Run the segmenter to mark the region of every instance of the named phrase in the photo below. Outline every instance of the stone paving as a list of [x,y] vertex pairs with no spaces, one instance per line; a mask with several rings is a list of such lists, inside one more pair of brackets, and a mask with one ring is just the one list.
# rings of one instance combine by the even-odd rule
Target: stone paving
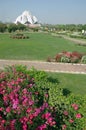
[[38,70],[42,70],[50,72],[56,72],[69,73],[82,74],[86,74],[86,65],[84,64],[77,64],[63,63],[48,62],[38,61],[32,61],[18,60],[0,60],[0,69],[5,69],[3,68],[9,65],[22,65],[20,64],[25,65],[26,65],[28,69],[32,68],[33,67]]

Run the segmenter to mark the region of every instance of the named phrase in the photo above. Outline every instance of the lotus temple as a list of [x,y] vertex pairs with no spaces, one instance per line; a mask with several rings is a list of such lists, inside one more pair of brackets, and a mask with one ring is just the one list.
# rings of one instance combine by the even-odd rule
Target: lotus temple
[[30,27],[39,27],[41,25],[38,23],[38,19],[34,16],[28,11],[24,11],[22,14],[17,17],[14,23],[16,24],[20,23]]

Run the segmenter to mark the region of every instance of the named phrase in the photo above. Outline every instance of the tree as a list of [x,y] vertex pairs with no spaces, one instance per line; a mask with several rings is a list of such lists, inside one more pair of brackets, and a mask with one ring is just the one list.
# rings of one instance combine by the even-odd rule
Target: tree
[[16,24],[11,23],[8,27],[8,31],[11,33],[12,32],[14,32],[18,29]]
[[17,29],[19,30],[23,30],[22,31],[26,29],[26,26],[20,23],[17,25]]
[[2,23],[0,23],[0,32],[2,32],[2,33],[6,31],[7,27],[7,25]]

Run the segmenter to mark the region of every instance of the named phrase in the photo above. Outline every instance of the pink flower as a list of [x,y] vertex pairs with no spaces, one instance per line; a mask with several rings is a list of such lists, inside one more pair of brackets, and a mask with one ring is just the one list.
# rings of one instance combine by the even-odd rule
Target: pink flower
[[72,123],[75,121],[72,119],[70,119],[69,122]]
[[63,113],[66,117],[68,115],[68,111],[64,111]]
[[42,115],[43,120],[44,119],[48,119],[51,115],[52,114],[48,112]]
[[75,109],[73,110],[78,110],[78,105],[74,103],[73,105],[72,103],[72,107]]
[[51,126],[55,125],[56,124],[55,120],[54,122],[52,117],[49,117],[46,122],[46,124],[50,125]]
[[76,118],[82,118],[81,114],[79,112],[77,115],[76,113]]
[[17,98],[16,100],[13,100],[13,108],[16,109],[18,105],[19,102]]
[[43,95],[47,98],[48,98],[48,94]]
[[11,108],[9,107],[8,108],[7,106],[6,111],[8,114],[11,110]]
[[5,124],[6,120],[2,120],[1,123],[4,124]]
[[29,84],[30,89],[33,85],[34,84]]
[[24,124],[23,126],[23,130],[27,130],[27,124]]
[[4,95],[3,99],[5,103],[6,102],[8,101],[8,95]]
[[35,95],[38,95],[39,93],[40,92],[35,92]]
[[0,107],[0,111],[3,111],[3,109],[4,108]]
[[27,94],[28,93],[26,88],[25,88],[22,90],[23,94]]
[[62,125],[62,130],[64,130],[68,127],[65,125],[66,124]]
[[32,109],[30,108],[28,108],[26,112],[29,113],[30,113]]
[[37,126],[39,127],[35,130],[44,130],[48,127],[46,126],[48,125],[44,124],[40,126]]

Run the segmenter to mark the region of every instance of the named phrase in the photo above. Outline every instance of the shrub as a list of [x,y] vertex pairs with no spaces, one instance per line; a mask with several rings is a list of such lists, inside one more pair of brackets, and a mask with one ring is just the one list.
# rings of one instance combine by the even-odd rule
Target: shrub
[[70,63],[70,58],[66,57],[67,56],[62,56],[61,58],[61,62],[68,63]]
[[61,60],[62,53],[59,54],[58,53],[55,57],[55,61],[57,62],[60,62]]
[[84,55],[81,60],[81,64],[82,63],[86,64],[86,55]]
[[30,37],[28,36],[27,36],[21,33],[17,33],[17,34],[10,36],[10,38],[17,39],[28,39]]
[[[57,90],[53,90],[49,99],[50,99],[49,102],[52,107],[50,108],[53,109],[53,113],[55,116],[56,125],[58,126],[58,130],[65,130],[65,129],[69,130],[73,129],[71,130],[85,130],[86,128],[86,117],[85,119],[86,115],[86,104],[85,106],[86,101],[84,100],[86,100],[86,96],[82,98],[81,96],[76,95],[76,96],[73,94],[69,95],[71,96],[66,97],[62,95],[62,93],[59,94],[58,88]],[[60,96],[55,96],[58,95]]]
[[[57,54],[54,59],[55,59],[56,62],[60,62],[69,63],[81,63],[82,56],[85,55],[75,51],[73,52],[63,51],[63,52]],[[53,59],[53,61],[54,61],[54,60]]]
[[54,124],[55,126],[55,122],[50,112],[48,112],[49,106],[45,99],[44,101],[44,96],[42,96],[46,93],[41,93],[41,95],[36,86],[33,78],[31,78],[25,69],[25,67],[21,67],[19,71],[19,69],[20,68],[16,67],[12,66],[14,67],[7,68],[5,72],[1,72],[0,75],[0,129],[4,130],[28,130],[28,129],[32,130],[36,130],[44,128],[53,127]]
[[76,96],[72,94],[69,96],[64,96],[63,93],[63,89],[59,87],[57,81],[54,80],[56,79],[50,79],[45,72],[41,71],[38,71],[33,68],[31,70],[27,70],[26,66],[19,65],[21,66],[15,65],[17,66],[12,66],[5,68],[5,70],[0,72],[0,129],[3,130],[54,130],[65,130],[63,129],[71,130],[69,129],[76,130],[82,130],[86,129],[86,97],[82,96]]

